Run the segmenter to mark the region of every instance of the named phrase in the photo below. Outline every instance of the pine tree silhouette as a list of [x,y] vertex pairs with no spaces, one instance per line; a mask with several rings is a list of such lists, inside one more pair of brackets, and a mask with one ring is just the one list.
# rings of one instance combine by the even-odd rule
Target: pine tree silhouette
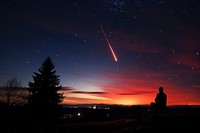
[[48,56],[46,60],[43,62],[41,66],[38,70],[40,72],[34,72],[34,75],[32,76],[34,81],[29,83],[28,93],[29,92],[28,102],[34,109],[35,115],[41,119],[49,121],[49,119],[50,119],[56,116],[56,110],[58,107],[59,103],[61,103],[62,102],[64,98],[63,93],[59,93],[58,91],[61,90],[60,80],[58,75],[56,75],[56,70],[54,70],[55,66],[52,61],[50,57]]

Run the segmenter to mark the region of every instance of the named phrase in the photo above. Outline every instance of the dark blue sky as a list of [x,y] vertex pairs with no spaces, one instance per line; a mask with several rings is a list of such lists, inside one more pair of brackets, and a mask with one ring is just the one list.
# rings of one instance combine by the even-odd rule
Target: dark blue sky
[[[58,75],[60,75],[61,85],[67,87],[65,94],[67,97],[65,103],[109,103],[132,104],[147,104],[153,100],[159,86],[163,86],[169,94],[169,104],[200,104],[200,37],[200,2],[196,0],[97,0],[26,0],[1,0],[0,3],[0,36],[1,34],[0,42],[1,46],[0,53],[0,80],[2,83],[11,78],[16,77],[26,86],[32,79],[33,72],[37,72],[38,69],[47,56],[51,57],[54,63]],[[107,42],[105,38],[107,37],[119,61],[115,62]],[[103,35],[100,25],[103,27],[106,37]]]

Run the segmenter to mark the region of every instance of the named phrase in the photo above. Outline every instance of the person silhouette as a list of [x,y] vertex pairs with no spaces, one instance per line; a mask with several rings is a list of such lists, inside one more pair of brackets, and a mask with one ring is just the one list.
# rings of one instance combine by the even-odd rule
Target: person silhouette
[[156,96],[155,98],[155,102],[152,102],[151,105],[152,110],[154,113],[158,113],[159,110],[159,112],[164,110],[165,110],[165,109],[167,105],[167,96],[165,92],[164,94],[164,88],[163,87],[159,87],[159,91]]

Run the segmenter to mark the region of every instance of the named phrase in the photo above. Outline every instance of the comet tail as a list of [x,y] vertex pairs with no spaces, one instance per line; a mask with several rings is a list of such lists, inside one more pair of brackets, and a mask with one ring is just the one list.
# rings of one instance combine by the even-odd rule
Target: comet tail
[[115,61],[117,62],[118,60],[116,55],[108,39],[102,26],[100,24],[100,27],[102,31],[107,42],[112,54]]

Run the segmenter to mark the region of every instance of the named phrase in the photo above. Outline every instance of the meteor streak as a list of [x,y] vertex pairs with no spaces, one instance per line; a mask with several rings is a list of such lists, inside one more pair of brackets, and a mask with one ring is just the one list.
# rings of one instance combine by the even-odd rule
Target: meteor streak
[[107,42],[112,54],[115,61],[117,62],[118,61],[117,56],[116,56],[114,51],[108,39],[102,26],[100,24],[100,27],[102,31]]

